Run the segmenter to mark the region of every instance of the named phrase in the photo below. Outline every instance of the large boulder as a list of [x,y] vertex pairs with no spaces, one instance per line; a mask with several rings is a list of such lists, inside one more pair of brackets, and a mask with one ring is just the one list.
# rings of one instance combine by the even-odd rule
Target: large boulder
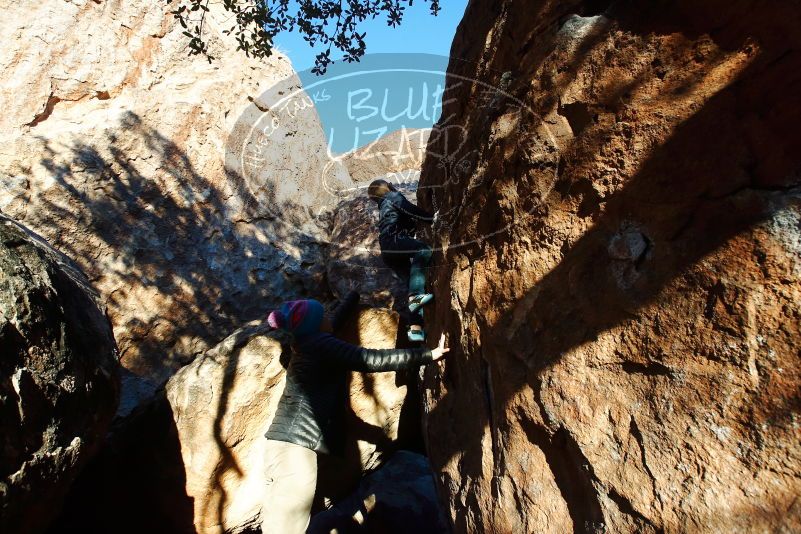
[[[289,340],[258,321],[239,329],[174,375],[155,399],[133,411],[128,417],[118,420],[107,448],[89,468],[72,493],[67,510],[53,532],[81,529],[92,531],[112,522],[118,532],[139,532],[161,528],[167,531],[207,533],[244,532],[258,528],[263,492],[265,435],[284,387],[285,367],[291,353],[281,347]],[[380,466],[386,455],[401,447],[416,447],[419,434],[414,416],[407,418],[407,389],[398,373],[352,374],[350,382],[350,405],[345,415],[347,442],[345,459],[322,458],[318,496],[330,501],[346,496],[355,489],[363,473]],[[362,309],[339,334],[352,342],[375,348],[395,347],[398,315],[388,310]]]
[[280,341],[269,334],[269,327],[263,324],[240,329],[180,371],[165,385],[166,399],[173,413],[186,477],[186,493],[194,502],[194,525],[198,533],[217,533],[244,530],[257,525],[263,490],[264,471],[262,466],[265,440],[263,435],[283,389],[284,368],[281,361],[282,347]]
[[[0,51],[0,98],[6,107],[0,119],[0,208],[46,237],[54,245],[74,258],[97,288],[108,307],[125,367],[160,386],[173,372],[245,322],[258,317],[282,300],[302,294],[325,297],[323,264],[326,233],[314,220],[329,196],[319,185],[328,160],[324,136],[313,107],[287,120],[269,137],[263,134],[264,121],[271,118],[274,95],[268,88],[299,90],[289,61],[277,52],[265,60],[243,57],[234,37],[222,34],[235,22],[213,1],[203,27],[215,62],[188,55],[187,40],[171,12],[176,6],[163,1],[102,2],[90,0],[51,2],[0,0],[4,45]],[[337,166],[334,180],[348,182],[347,173]]]
[[10,534],[41,532],[58,512],[70,484],[101,442],[117,406],[119,385],[117,351],[110,324],[96,294],[83,274],[73,262],[52,248],[40,237],[8,218],[0,216],[0,414],[0,531]]
[[471,1],[455,40],[443,117],[454,117],[433,131],[421,178],[421,204],[443,210],[436,243],[444,249],[433,285],[436,298],[427,316],[433,336],[445,332],[454,351],[444,363],[425,368],[427,434],[430,457],[457,532],[792,532],[801,530],[801,358],[801,137],[797,132],[801,117],[801,11],[796,2],[703,2],[491,1]]
[[337,532],[367,532],[387,534],[405,534],[411,532],[418,534],[447,534],[449,530],[447,522],[439,506],[433,475],[427,458],[420,454],[402,450],[397,452],[380,468],[368,474],[362,479],[356,492],[339,502],[335,506],[312,517],[308,530],[310,534]]

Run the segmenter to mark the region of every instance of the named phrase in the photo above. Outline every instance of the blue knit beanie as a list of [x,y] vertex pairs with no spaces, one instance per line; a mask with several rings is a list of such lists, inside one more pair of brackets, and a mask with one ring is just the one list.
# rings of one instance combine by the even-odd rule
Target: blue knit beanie
[[312,299],[285,302],[279,310],[275,310],[268,315],[268,323],[271,327],[283,329],[292,333],[296,336],[301,336],[311,334],[318,331],[324,315],[324,309],[321,303]]

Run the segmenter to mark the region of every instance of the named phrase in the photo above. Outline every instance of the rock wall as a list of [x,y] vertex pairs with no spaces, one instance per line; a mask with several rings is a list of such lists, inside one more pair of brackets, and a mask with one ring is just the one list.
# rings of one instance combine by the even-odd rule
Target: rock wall
[[[0,209],[34,229],[79,263],[102,295],[110,314],[125,367],[160,384],[182,365],[230,333],[235,327],[255,318],[285,298],[320,293],[325,235],[313,218],[328,196],[318,185],[327,161],[324,138],[313,108],[282,122],[269,136],[263,135],[265,118],[273,102],[269,87],[292,88],[295,78],[289,62],[278,53],[266,61],[244,58],[233,39],[220,33],[233,23],[214,3],[204,23],[215,62],[188,56],[187,41],[165,2],[119,2],[84,0],[49,2],[0,0],[4,16],[0,26],[6,43],[0,52],[0,98],[6,107],[0,119]],[[348,182],[347,172],[335,171],[334,181]],[[259,164],[244,173],[246,162]],[[254,144],[260,157],[252,157]]]
[[454,350],[443,364],[424,369],[426,435],[439,489],[457,532],[787,532],[801,530],[801,396],[801,190],[801,101],[801,9],[792,1],[687,2],[517,1],[471,1],[453,45],[443,118],[430,137],[419,196],[422,205],[441,210],[433,286],[437,301],[427,314],[432,337],[445,331]]
[[41,532],[59,511],[70,484],[101,442],[117,406],[119,383],[116,347],[109,322],[91,286],[75,264],[54,250],[39,236],[13,221],[0,215],[0,395],[0,530],[8,534]]

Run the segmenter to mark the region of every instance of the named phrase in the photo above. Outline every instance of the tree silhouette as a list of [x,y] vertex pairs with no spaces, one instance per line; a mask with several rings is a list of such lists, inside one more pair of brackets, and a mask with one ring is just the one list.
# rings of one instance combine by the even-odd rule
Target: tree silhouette
[[[317,55],[312,73],[323,74],[331,62],[331,52],[335,49],[341,51],[346,62],[358,61],[366,52],[365,33],[359,31],[365,21],[385,15],[387,24],[394,28],[402,23],[405,9],[413,4],[414,0],[295,0],[223,0],[223,8],[234,16],[235,24],[224,33],[234,34],[238,43],[238,50],[244,51],[246,55],[261,58],[271,56],[275,36],[284,31],[298,30],[310,46],[322,45],[325,49]],[[189,55],[203,54],[211,62],[214,58],[208,53],[208,43],[204,37],[203,26],[208,7],[209,0],[178,0],[179,6],[172,12],[184,29],[184,34],[189,40]],[[440,9],[440,0],[423,0],[430,4],[431,15],[436,16]],[[164,0],[170,5],[174,0]]]

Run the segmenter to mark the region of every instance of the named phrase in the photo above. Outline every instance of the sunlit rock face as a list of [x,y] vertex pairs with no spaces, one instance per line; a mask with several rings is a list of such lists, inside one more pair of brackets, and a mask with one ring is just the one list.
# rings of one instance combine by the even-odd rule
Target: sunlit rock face
[[[284,79],[283,88],[291,87],[294,74],[288,61],[278,53],[265,61],[245,58],[221,32],[233,23],[214,4],[205,21],[213,62],[188,55],[187,43],[166,2],[101,2],[78,0],[70,2],[2,2],[5,45],[0,52],[0,96],[5,108],[0,121],[0,209],[33,228],[80,264],[107,303],[125,367],[158,383],[244,322],[256,318],[285,298],[324,293],[322,260],[326,234],[314,220],[332,194],[318,185],[327,162],[326,145],[314,109],[282,119],[278,128],[264,130],[272,103],[268,89]],[[326,175],[327,183],[349,184],[347,172],[337,166]]]
[[40,532],[59,511],[70,484],[101,442],[117,406],[119,383],[116,348],[110,325],[92,287],[74,263],[53,249],[39,236],[8,218],[0,216],[0,530],[9,533]]
[[470,2],[454,43],[443,117],[454,117],[431,134],[418,195],[422,204],[444,214],[435,242],[447,251],[435,257],[434,306],[426,313],[432,336],[445,332],[454,351],[445,363],[424,369],[426,432],[432,462],[456,532],[710,532],[796,531],[801,529],[801,413],[801,322],[800,136],[801,42],[801,11],[794,2],[777,1],[766,11],[758,2],[540,2]]
[[355,150],[341,156],[342,162],[349,172],[350,176],[357,186],[366,187],[373,179],[384,178],[396,184],[416,182],[426,153],[426,146],[430,133],[430,129],[411,129],[401,128]]

